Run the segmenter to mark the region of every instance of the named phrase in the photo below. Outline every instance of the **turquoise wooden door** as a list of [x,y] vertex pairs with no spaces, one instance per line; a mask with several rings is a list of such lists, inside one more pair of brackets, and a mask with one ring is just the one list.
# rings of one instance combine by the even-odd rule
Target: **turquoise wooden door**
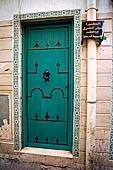
[[23,60],[23,115],[24,119],[23,124],[23,132],[24,146],[37,147],[58,149],[71,150],[72,142],[72,118],[73,86],[72,88],[73,80],[73,44],[73,40],[71,36],[72,30],[72,24],[54,24],[52,25],[48,24],[48,26],[44,25],[32,26],[28,26],[24,27],[24,42],[23,49],[24,53]]

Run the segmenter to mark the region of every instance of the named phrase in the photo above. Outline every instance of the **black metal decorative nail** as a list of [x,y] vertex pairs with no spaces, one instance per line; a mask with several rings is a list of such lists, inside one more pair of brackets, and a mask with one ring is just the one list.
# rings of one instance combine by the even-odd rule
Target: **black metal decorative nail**
[[56,117],[57,121],[59,121],[59,117],[58,113]]
[[36,120],[38,118],[38,114],[36,112],[35,116]]
[[57,144],[59,144],[59,141],[58,136],[56,140]]
[[46,143],[48,143],[48,137],[46,137]]
[[48,112],[47,111],[45,117],[47,121],[49,118]]
[[37,136],[35,137],[36,143],[38,143],[38,137]]

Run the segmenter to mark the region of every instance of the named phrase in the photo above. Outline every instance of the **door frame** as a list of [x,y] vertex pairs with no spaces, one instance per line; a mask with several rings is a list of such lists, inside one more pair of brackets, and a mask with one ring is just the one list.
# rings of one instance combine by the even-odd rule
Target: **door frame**
[[[69,148],[68,150],[72,152],[72,146],[73,140],[72,142],[73,136],[72,137],[73,125],[73,110],[74,86],[74,66],[73,62],[74,58],[74,53],[73,48],[74,46],[73,37],[74,39],[73,34],[74,30],[73,29],[73,19],[63,20],[43,21],[37,22],[23,23],[22,26],[22,64],[22,118],[23,116],[22,123],[22,137],[23,141],[22,143],[22,147],[28,147],[27,144],[27,135],[28,131],[27,122],[27,104],[26,93],[27,85],[27,80],[25,71],[27,67],[26,64],[26,58],[28,54],[26,50],[25,50],[27,47],[27,39],[28,37],[27,32],[30,30],[38,29],[57,28],[68,28],[69,32],[69,36],[68,34],[70,40],[69,43],[69,64],[69,101],[67,109],[68,113],[68,118],[69,116],[70,123],[68,123],[68,131],[67,129],[68,143],[69,145],[66,147],[65,145],[64,148]],[[49,148],[46,146],[43,148],[53,149],[53,147],[58,149],[58,147],[59,145],[59,150],[64,147],[60,146],[59,144],[58,146],[52,146],[52,148],[49,145]],[[40,146],[41,148],[41,143]],[[66,149],[61,149],[64,150]],[[71,123],[72,121],[72,125]]]
[[45,20],[50,20],[50,21],[54,20],[63,19],[62,20],[70,18],[74,20],[74,89],[73,116],[73,141],[72,152],[74,156],[78,157],[79,155],[79,139],[80,119],[80,87],[81,67],[81,59],[80,55],[81,53],[80,49],[81,45],[80,39],[81,35],[80,31],[81,29],[80,12],[79,8],[74,10],[53,11],[47,12],[42,12],[17,15],[14,15],[13,23],[14,29],[14,34],[13,55],[13,102],[14,122],[14,150],[21,150],[22,148],[22,47],[21,49],[22,43],[22,23],[24,22],[39,21],[47,19]]

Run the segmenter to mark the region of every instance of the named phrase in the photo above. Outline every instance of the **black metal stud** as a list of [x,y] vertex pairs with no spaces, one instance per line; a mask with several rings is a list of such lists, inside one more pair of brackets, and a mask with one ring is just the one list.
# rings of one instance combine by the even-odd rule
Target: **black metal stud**
[[48,137],[46,137],[46,144],[48,144]]
[[38,137],[37,136],[35,137],[36,143],[38,143]]
[[59,141],[58,136],[56,140],[57,144],[59,144]]
[[49,118],[48,112],[47,111],[45,117],[47,121]]
[[36,121],[38,117],[38,116],[37,112],[35,115]]
[[57,117],[56,118],[58,122],[59,120],[59,115],[57,113]]

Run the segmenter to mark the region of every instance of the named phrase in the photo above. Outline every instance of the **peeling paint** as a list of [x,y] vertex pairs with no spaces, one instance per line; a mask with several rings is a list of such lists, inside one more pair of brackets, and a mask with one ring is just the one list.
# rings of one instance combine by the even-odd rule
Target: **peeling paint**
[[0,139],[10,139],[11,137],[11,128],[9,124],[8,125],[8,121],[9,120],[5,119],[3,120],[3,124],[0,128]]
[[9,99],[8,95],[6,95],[0,94],[0,128],[3,124],[4,126],[3,120],[5,120],[5,118],[8,122],[9,125]]

